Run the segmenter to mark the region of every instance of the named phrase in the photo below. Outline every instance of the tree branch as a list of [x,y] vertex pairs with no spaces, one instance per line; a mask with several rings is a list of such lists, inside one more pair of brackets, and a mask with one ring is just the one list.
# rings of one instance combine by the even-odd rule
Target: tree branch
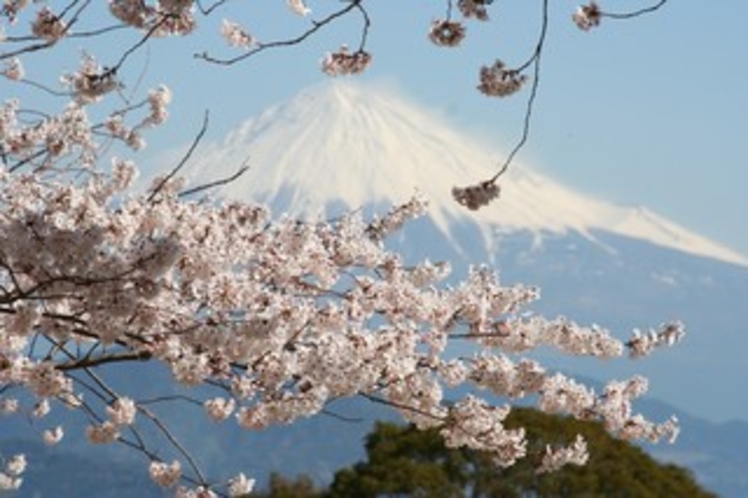
[[[230,58],[220,58],[214,57],[205,52],[193,54],[195,58],[201,59],[211,63],[222,65],[231,65],[249,58],[261,52],[272,49],[282,47],[287,47],[300,44],[324,27],[353,10],[358,9],[363,12],[366,21],[365,32],[368,27],[368,17],[360,4],[363,0],[352,0],[349,5],[329,15],[320,21],[313,21],[312,27],[300,35],[295,38],[271,42],[264,44],[260,43],[255,48],[251,49],[243,54]],[[362,45],[366,38],[366,31],[362,38]]]
[[180,171],[190,158],[203,138],[207,130],[209,123],[209,111],[205,110],[200,130],[193,140],[188,150],[177,165],[164,177],[154,189],[147,199],[147,203],[152,203],[154,199],[167,183]]

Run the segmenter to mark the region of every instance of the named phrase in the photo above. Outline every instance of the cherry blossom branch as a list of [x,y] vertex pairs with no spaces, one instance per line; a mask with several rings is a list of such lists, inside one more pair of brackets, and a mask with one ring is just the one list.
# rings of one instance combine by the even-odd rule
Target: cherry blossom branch
[[[84,10],[90,5],[91,0],[85,0],[84,4],[76,11],[67,23],[63,23],[62,19],[80,0],[75,0],[63,9],[62,13],[58,17],[52,14],[55,23],[61,27],[60,31],[43,43],[34,44],[11,52],[0,53],[0,61],[10,59],[26,53],[30,53],[49,48],[56,44],[58,40],[65,37],[70,31],[72,27],[76,24]],[[33,38],[38,39],[38,35]]]
[[588,31],[593,28],[599,26],[602,18],[608,18],[618,20],[626,20],[644,15],[658,10],[666,4],[667,0],[660,0],[655,4],[635,11],[620,13],[613,13],[603,11],[595,0],[591,0],[587,5],[583,5],[579,7],[572,17],[576,25],[583,31]]
[[140,48],[146,44],[154,35],[157,32],[173,17],[169,14],[164,14],[153,26],[149,28],[139,41],[123,52],[118,61],[115,65],[108,69],[111,74],[116,75],[117,71],[122,67],[127,59]]
[[496,182],[508,169],[516,156],[526,144],[530,134],[531,121],[540,80],[540,64],[547,33],[549,21],[549,9],[548,0],[542,0],[542,7],[540,32],[533,52],[529,59],[516,69],[506,69],[500,59],[491,67],[483,67],[481,71],[481,82],[479,89],[488,95],[505,96],[514,93],[522,86],[526,78],[521,72],[533,65],[533,74],[530,92],[525,109],[521,136],[495,174],[490,178],[468,187],[454,187],[452,191],[453,198],[460,204],[465,206],[472,210],[476,210],[486,205],[499,196],[500,189]]
[[500,176],[506,172],[516,156],[525,145],[529,137],[533,111],[539,85],[540,77],[540,65],[542,53],[545,42],[549,23],[548,0],[543,0],[542,5],[541,28],[537,43],[531,58],[515,70],[519,73],[531,65],[533,66],[533,74],[530,92],[526,105],[523,121],[522,131],[520,139],[513,148],[494,176],[487,181],[492,184],[496,182]]
[[[540,80],[540,68],[541,52],[539,49],[536,53],[533,59],[533,80],[531,84],[530,93],[526,104],[525,113],[523,119],[522,131],[520,139],[515,145],[495,175],[488,180],[491,183],[495,183],[501,175],[505,173],[512,163],[515,157],[526,144],[529,137],[534,107]],[[547,4],[547,0],[543,1]],[[542,47],[541,43],[538,47]]]
[[[66,39],[81,39],[97,37],[115,31],[117,31],[130,28],[125,24],[115,24],[101,28],[78,32],[67,32],[65,36]],[[5,43],[24,43],[38,40],[38,37],[34,35],[30,35],[26,36],[8,36],[2,41]],[[6,54],[0,55],[0,60],[7,59]],[[24,53],[23,51],[14,55],[20,55]]]
[[37,82],[25,78],[21,78],[23,79],[18,80],[19,82],[40,90],[50,95],[57,97],[69,97],[73,95],[71,92],[64,92],[56,90]]
[[361,42],[362,46],[366,39],[366,34],[369,24],[369,18],[361,4],[363,0],[351,0],[347,6],[333,13],[318,21],[313,21],[312,27],[295,38],[287,39],[265,43],[259,43],[253,48],[240,55],[229,58],[220,58],[212,56],[205,52],[193,54],[195,58],[201,59],[211,63],[222,65],[232,65],[249,58],[261,52],[272,49],[283,47],[288,47],[301,44],[317,32],[355,9],[359,10],[364,17],[365,24]]
[[0,61],[12,59],[21,55],[31,53],[50,48],[57,42],[53,41],[47,41],[20,48],[14,51],[4,52],[0,53]]
[[412,406],[401,403],[377,396],[367,393],[359,392],[358,395],[374,403],[384,405],[405,412],[409,412],[440,422],[444,422],[444,418]]
[[[166,439],[188,463],[195,475],[196,479],[186,476],[180,477],[190,483],[206,486],[207,482],[197,462],[190,453],[174,435],[166,424],[154,413],[145,407],[145,403],[135,403],[136,410],[152,422]],[[86,386],[89,391],[106,403],[119,399],[119,395],[112,389],[97,375],[89,368],[85,368],[84,372],[94,381],[98,389],[79,380],[76,382]],[[115,441],[138,451],[145,455],[151,461],[159,461],[157,454],[149,450],[143,439],[137,430],[131,423],[126,426],[133,435],[136,441],[129,441],[126,437],[118,436]],[[96,414],[97,413],[86,404],[88,413],[96,423],[101,423],[105,420]],[[101,392],[107,393],[105,397]]]

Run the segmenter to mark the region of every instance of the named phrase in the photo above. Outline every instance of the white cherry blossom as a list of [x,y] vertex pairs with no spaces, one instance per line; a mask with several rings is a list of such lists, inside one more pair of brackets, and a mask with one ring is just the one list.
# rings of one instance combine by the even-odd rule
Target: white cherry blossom
[[308,8],[303,0],[286,0],[288,7],[295,13],[301,16],[307,16],[311,13],[311,9]]

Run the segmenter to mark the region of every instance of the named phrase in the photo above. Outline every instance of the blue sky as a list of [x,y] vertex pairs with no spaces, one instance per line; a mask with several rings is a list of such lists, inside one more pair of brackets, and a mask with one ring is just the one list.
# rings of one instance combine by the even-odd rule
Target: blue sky
[[[567,185],[617,203],[642,204],[690,228],[748,255],[748,194],[748,164],[744,148],[748,130],[748,76],[743,49],[748,43],[744,22],[748,15],[748,3],[736,0],[720,2],[719,12],[706,10],[704,3],[671,1],[658,12],[629,21],[604,20],[600,28],[584,34],[569,21],[576,2],[551,2],[551,20],[531,138],[520,159]],[[368,45],[375,62],[361,80],[386,82],[420,103],[445,114],[449,121],[505,151],[519,137],[525,93],[506,99],[488,99],[475,90],[478,67],[499,57],[511,64],[522,62],[531,52],[539,26],[539,2],[495,2],[489,23],[469,22],[467,39],[458,49],[437,48],[426,39],[429,21],[444,14],[446,2],[419,0],[399,9],[394,2],[370,2],[372,25]],[[210,108],[214,119],[211,133],[219,136],[246,118],[310,85],[328,78],[317,69],[320,56],[342,43],[357,44],[361,22],[355,14],[304,45],[265,52],[227,69],[186,59],[192,52],[180,46],[184,59],[169,63],[168,70],[188,67],[189,79],[166,80],[176,90],[175,115],[179,132],[197,128],[202,108]],[[281,0],[257,6],[236,5],[212,19],[200,37],[190,41],[198,51],[206,48],[232,55],[213,38],[222,15],[238,19],[257,37],[265,42],[301,32],[308,21],[290,14]],[[649,2],[607,1],[601,5],[612,10],[644,6]],[[309,6],[322,15],[332,2],[309,0]]]
[[[748,129],[748,76],[743,49],[747,44],[748,3],[741,0],[724,0],[710,10],[705,3],[671,0],[659,12],[629,21],[603,20],[601,27],[588,33],[580,32],[569,20],[577,2],[553,0],[539,93],[530,140],[519,160],[573,188],[616,203],[645,205],[684,226],[748,255],[747,197],[748,165],[744,150]],[[299,46],[267,51],[229,68],[211,65],[191,57],[196,52],[232,55],[238,53],[223,44],[217,32],[224,16],[241,22],[256,37],[265,42],[296,36],[309,26],[309,20],[291,14],[283,0],[229,3],[202,22],[197,34],[188,38],[159,40],[130,59],[123,73],[130,90],[142,74],[142,87],[164,82],[175,91],[170,123],[147,137],[151,148],[141,156],[145,163],[158,152],[189,141],[199,128],[204,109],[212,112],[208,138],[218,138],[247,118],[311,85],[329,78],[319,71],[319,58],[344,43],[356,46],[362,22],[353,14]],[[445,1],[415,0],[408,2],[382,0],[370,3],[371,28],[368,49],[375,57],[370,70],[359,79],[397,87],[404,95],[444,115],[450,122],[504,151],[519,137],[526,92],[507,99],[488,99],[475,90],[478,68],[498,57],[513,65],[523,62],[532,51],[539,26],[540,2],[494,2],[489,23],[467,22],[468,37],[458,49],[437,48],[425,36],[431,20],[445,15]],[[39,54],[25,62],[30,77],[53,82],[52,69],[77,66],[76,58],[58,58]],[[124,38],[119,33],[92,43],[80,40],[68,43],[71,50],[87,49],[106,63],[121,49]],[[622,10],[652,4],[652,0],[639,2],[612,0],[602,2],[603,9]],[[308,0],[308,5],[320,15],[340,6],[331,0]],[[3,97],[12,91],[0,82]]]

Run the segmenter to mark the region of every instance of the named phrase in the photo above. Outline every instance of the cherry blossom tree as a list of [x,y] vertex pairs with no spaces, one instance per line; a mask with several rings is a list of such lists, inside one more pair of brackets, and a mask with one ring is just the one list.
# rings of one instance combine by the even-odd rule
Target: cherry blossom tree
[[[652,422],[633,412],[632,400],[646,391],[648,383],[642,377],[610,382],[600,393],[521,355],[547,345],[566,355],[640,357],[682,338],[682,325],[674,322],[621,341],[602,328],[522,313],[539,294],[532,286],[503,286],[494,270],[478,265],[454,285],[444,284],[448,263],[407,263],[384,244],[388,236],[427,208],[426,201],[417,197],[369,221],[354,213],[319,223],[273,216],[262,206],[209,197],[212,188],[236,178],[247,168],[207,185],[186,186],[178,175],[204,133],[207,120],[183,160],[169,172],[153,178],[146,193],[131,189],[138,172],[134,162],[116,157],[112,150],[142,150],[147,132],[167,121],[172,95],[165,84],[149,90],[138,99],[123,95],[131,55],[164,37],[186,37],[199,28],[199,18],[218,14],[226,2],[111,0],[100,27],[77,29],[102,6],[90,0],[51,2],[4,0],[0,13],[0,55],[3,95],[0,113],[0,411],[7,416],[33,417],[45,444],[54,445],[64,437],[85,438],[93,445],[118,444],[141,454],[154,484],[174,489],[175,496],[239,496],[252,490],[253,480],[240,471],[229,482],[216,482],[202,472],[199,460],[170,432],[169,423],[152,407],[156,401],[180,403],[178,398],[146,399],[138,391],[123,392],[112,387],[102,367],[117,364],[138,372],[146,362],[166,366],[175,384],[192,388],[190,402],[201,405],[206,423],[234,423],[251,431],[317,414],[335,399],[358,396],[393,407],[419,428],[437,428],[448,446],[490,451],[498,466],[510,466],[528,453],[524,430],[504,428],[512,401],[532,396],[543,411],[602,421],[612,434],[627,439],[674,438],[677,421]],[[321,70],[332,76],[358,74],[373,60],[365,44],[373,23],[365,0],[348,0],[334,7],[319,1],[288,0],[289,14],[309,17],[309,28],[293,38],[259,42],[239,20],[223,20],[221,33],[230,56],[196,53],[197,64],[227,65],[243,63],[258,53],[300,44],[344,17],[358,16],[363,23],[357,47],[342,47],[323,57]],[[504,97],[530,86],[522,138],[493,178],[453,191],[455,200],[474,210],[499,196],[498,180],[527,139],[548,21],[548,0],[539,0],[542,28],[528,61],[511,67],[500,60],[479,69],[478,90],[489,96]],[[488,21],[493,1],[447,0],[447,15],[423,26],[436,47],[456,47],[466,35],[465,23]],[[89,45],[76,70],[61,76],[59,84],[26,79],[23,67],[39,53],[53,52],[72,40]],[[607,13],[593,1],[570,15],[582,30],[594,29],[605,19],[625,19],[656,11],[665,1],[625,14]],[[579,437],[564,447],[546,449],[539,472],[586,461],[585,441]],[[23,455],[4,455],[0,465],[0,490],[21,487],[26,460]],[[136,43],[121,47],[117,59],[100,62],[94,52],[98,42],[116,46],[118,31],[139,32]],[[507,401],[496,407],[475,393],[453,403],[445,400],[445,388],[468,384]],[[55,410],[73,409],[88,427],[80,434],[46,422]],[[161,434],[180,457],[164,462],[146,435],[146,427]],[[452,343],[470,343],[475,354],[459,356],[450,352]],[[23,88],[30,99],[11,98],[15,88]]]

